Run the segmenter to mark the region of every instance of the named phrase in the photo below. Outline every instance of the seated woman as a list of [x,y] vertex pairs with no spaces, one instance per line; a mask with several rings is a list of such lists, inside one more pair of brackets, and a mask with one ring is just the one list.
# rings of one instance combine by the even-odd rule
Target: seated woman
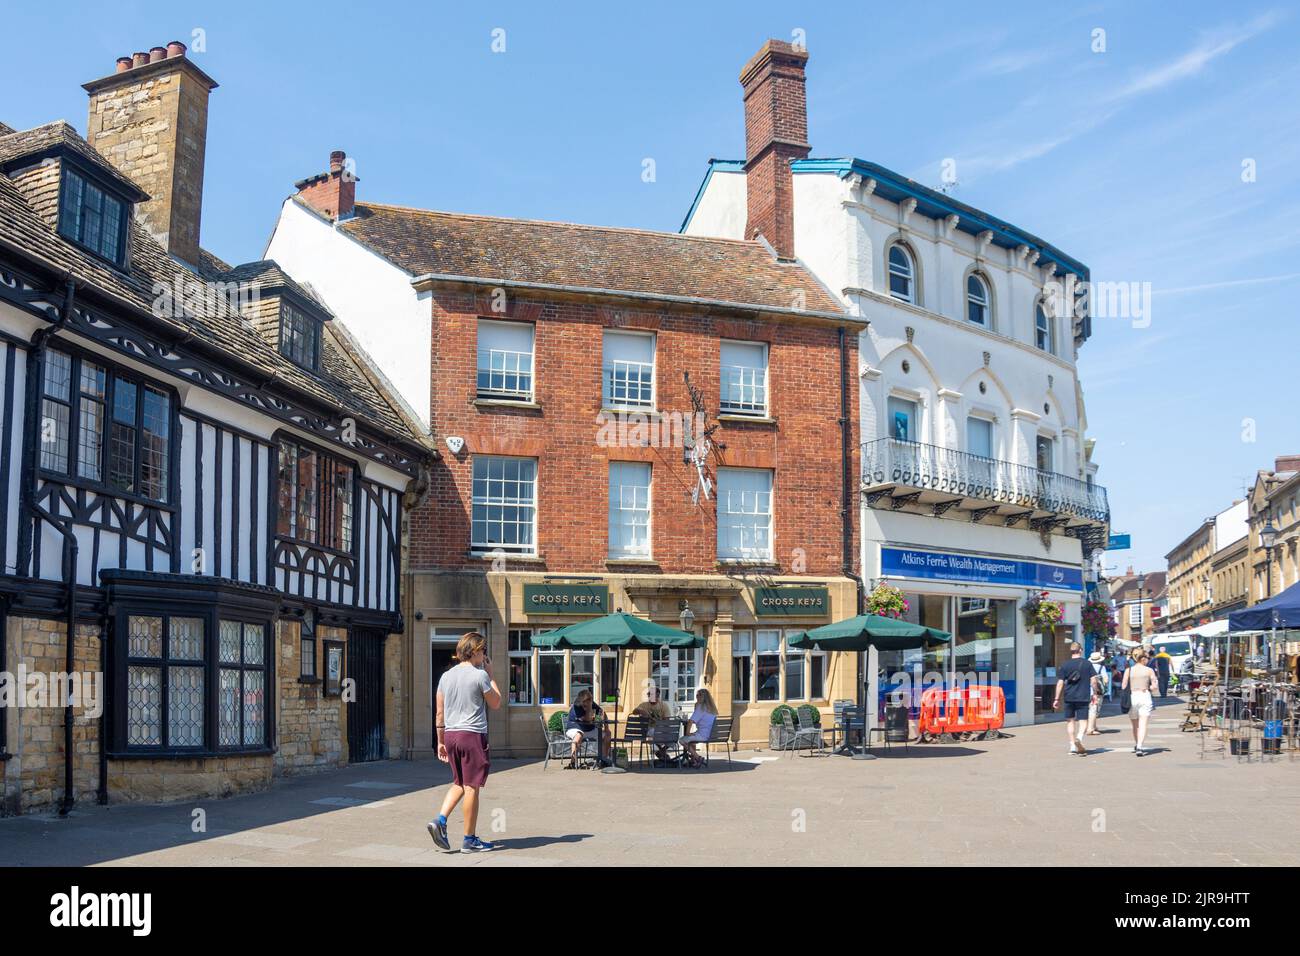
[[697,692],[695,708],[688,723],[688,733],[681,738],[681,743],[686,752],[686,760],[692,766],[699,766],[704,762],[698,753],[697,745],[708,740],[712,734],[718,711],[710,693],[702,688]]
[[[599,734],[604,717],[602,712],[595,703],[591,691],[584,689],[579,693],[565,719],[565,732],[572,746],[569,768],[575,768],[580,748],[584,739],[592,734]],[[603,746],[600,746],[602,762],[604,762]]]
[[[658,721],[671,719],[671,712],[669,706],[660,700],[660,693],[658,685],[650,682],[647,692],[647,698],[634,709],[631,714],[646,717],[651,727]],[[669,757],[665,749],[661,746],[656,749],[655,757],[659,761],[668,763]]]

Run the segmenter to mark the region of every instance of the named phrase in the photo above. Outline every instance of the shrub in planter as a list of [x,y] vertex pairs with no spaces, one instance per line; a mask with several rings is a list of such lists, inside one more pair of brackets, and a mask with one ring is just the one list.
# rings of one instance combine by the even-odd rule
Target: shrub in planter
[[784,720],[783,714],[787,711],[790,715],[791,719],[797,722],[797,714],[793,708],[785,704],[780,704],[772,710],[770,717],[770,725],[777,727],[783,726]]
[[549,731],[556,733],[562,733],[564,730],[564,721],[566,715],[564,711],[557,711],[548,718],[547,726]]
[[[807,704],[797,707],[797,714],[803,715],[806,720],[810,720],[813,725],[820,726],[821,722],[821,713],[819,709]],[[799,717],[795,716],[796,724]]]

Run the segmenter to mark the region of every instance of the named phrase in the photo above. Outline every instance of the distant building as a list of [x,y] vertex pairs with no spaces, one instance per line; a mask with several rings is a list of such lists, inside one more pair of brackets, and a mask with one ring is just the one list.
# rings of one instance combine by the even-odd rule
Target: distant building
[[1167,554],[1169,606],[1168,627],[1174,631],[1187,630],[1216,619],[1244,606],[1247,580],[1245,576],[1248,504],[1242,499],[1215,516],[1203,520],[1196,529]]
[[1109,583],[1112,606],[1115,612],[1118,639],[1140,643],[1157,632],[1157,626],[1165,616],[1166,602],[1166,572],[1135,573],[1130,566],[1125,575],[1112,579]]
[[[1259,470],[1249,496],[1249,566],[1251,581],[1248,603],[1253,605],[1300,581],[1300,455],[1288,455],[1276,458],[1274,470]],[[1271,554],[1263,545],[1259,534],[1270,523],[1275,533],[1275,543]]]

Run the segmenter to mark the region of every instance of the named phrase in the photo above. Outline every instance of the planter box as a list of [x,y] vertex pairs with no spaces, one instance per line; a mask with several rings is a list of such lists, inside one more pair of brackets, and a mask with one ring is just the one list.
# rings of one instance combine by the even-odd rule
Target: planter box
[[776,750],[811,749],[812,745],[808,740],[801,741],[798,747],[794,747],[795,735],[779,725],[769,725],[769,749]]

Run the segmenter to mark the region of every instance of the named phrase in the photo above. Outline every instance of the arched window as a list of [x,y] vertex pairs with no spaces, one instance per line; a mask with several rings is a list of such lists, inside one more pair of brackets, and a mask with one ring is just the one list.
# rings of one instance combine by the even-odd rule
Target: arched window
[[1053,354],[1056,352],[1055,329],[1054,324],[1044,308],[1042,303],[1038,303],[1035,308],[1035,342],[1038,348]]
[[889,248],[888,257],[889,292],[892,297],[911,304],[916,301],[915,290],[915,270],[911,254],[903,245],[896,243]]
[[991,300],[988,286],[983,278],[977,274],[973,273],[967,277],[967,316],[969,321],[985,327],[989,326]]

